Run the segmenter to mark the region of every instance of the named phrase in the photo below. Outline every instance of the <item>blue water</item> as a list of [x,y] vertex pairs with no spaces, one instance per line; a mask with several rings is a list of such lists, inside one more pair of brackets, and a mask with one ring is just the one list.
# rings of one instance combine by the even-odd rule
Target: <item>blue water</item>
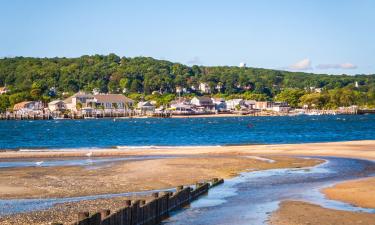
[[55,149],[64,148],[97,148],[123,146],[189,146],[212,145],[261,144],[319,142],[375,139],[375,115],[365,115],[343,116],[304,116],[282,117],[237,117],[215,118],[186,118],[160,119],[156,118],[140,119],[123,119],[73,120],[27,121],[0,121],[0,149],[28,149],[51,148]]

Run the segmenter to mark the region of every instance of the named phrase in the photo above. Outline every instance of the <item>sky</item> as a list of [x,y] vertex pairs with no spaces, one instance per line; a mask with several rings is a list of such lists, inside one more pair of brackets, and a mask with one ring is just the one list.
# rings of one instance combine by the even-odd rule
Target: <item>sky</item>
[[251,67],[334,74],[375,74],[375,0],[216,0],[124,0],[120,1],[108,0],[66,0],[62,1],[44,0],[0,0],[0,57],[30,56],[35,57],[78,57],[82,55],[105,54],[113,53],[124,57],[146,56],[191,65],[202,65],[213,66],[220,65],[237,66],[242,62]]

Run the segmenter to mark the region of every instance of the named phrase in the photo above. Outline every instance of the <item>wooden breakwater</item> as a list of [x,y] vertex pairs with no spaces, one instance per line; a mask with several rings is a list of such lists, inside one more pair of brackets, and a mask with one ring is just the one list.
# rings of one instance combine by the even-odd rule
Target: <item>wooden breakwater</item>
[[[132,201],[128,200],[124,202],[124,207],[112,213],[110,210],[104,210],[90,215],[89,212],[80,212],[77,216],[77,222],[73,223],[73,225],[148,225],[159,224],[162,220],[167,218],[170,212],[180,209],[199,197],[205,194],[213,187],[223,183],[223,179],[214,178],[211,182],[196,183],[195,188],[180,186],[177,187],[175,192],[169,192],[153,193],[151,201],[140,200]],[[60,225],[63,223],[52,223],[56,225]]]

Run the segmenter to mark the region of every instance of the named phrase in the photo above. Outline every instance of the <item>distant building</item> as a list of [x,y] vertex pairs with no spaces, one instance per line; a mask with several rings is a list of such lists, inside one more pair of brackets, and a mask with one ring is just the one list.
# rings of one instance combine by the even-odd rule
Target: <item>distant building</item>
[[272,105],[272,111],[286,113],[290,111],[290,107],[289,107],[288,103],[284,102],[274,102]]
[[151,104],[151,102],[147,101],[142,101],[137,104],[137,110],[142,113],[147,113],[154,112],[155,110],[155,105]]
[[94,95],[93,97],[93,101],[95,105],[96,108],[100,107],[105,109],[106,110],[119,110],[126,109],[130,107],[134,104],[134,101],[121,94],[100,94],[98,95]]
[[26,114],[31,112],[35,112],[38,111],[43,110],[43,105],[41,101],[23,101],[25,102],[21,102],[14,105],[13,110],[14,111],[18,114]]
[[226,101],[226,106],[228,110],[237,110],[237,108],[242,106],[244,102],[244,100],[242,99],[231,99]]
[[220,111],[225,111],[227,110],[227,106],[225,100],[222,98],[211,98],[212,101],[215,106],[215,110]]
[[[134,104],[134,101],[121,94],[101,94],[95,95],[79,92],[68,98],[64,100],[67,109],[74,111],[77,111],[81,109],[94,108],[99,108],[103,109],[107,111],[109,110],[111,111],[115,110],[120,111],[126,109]],[[80,105],[80,109],[76,106]]]
[[53,101],[48,103],[48,109],[52,112],[60,111],[60,112],[65,110],[66,109],[66,105],[65,105],[64,101],[60,100],[55,100]]
[[174,114],[180,115],[183,114],[193,114],[194,112],[190,103],[191,102],[181,101],[172,101],[170,105],[170,109],[173,115]]
[[243,105],[248,109],[255,109],[256,107],[255,108],[256,104],[256,101],[254,100],[244,100]]
[[0,87],[0,95],[5,94],[9,92],[9,89],[6,87]]
[[[74,112],[75,112],[90,105],[91,105],[94,100],[94,95],[85,93],[83,92],[79,92],[71,96],[64,100],[64,102],[66,106],[66,108]],[[79,104],[81,108],[77,108]]]
[[200,83],[199,86],[199,91],[202,93],[207,94],[211,93],[211,90],[208,84],[206,83]]
[[191,100],[191,104],[195,106],[198,110],[199,111],[211,111],[215,110],[215,106],[212,101],[210,97],[203,96],[201,97],[195,97]]
[[246,63],[245,62],[241,62],[239,65],[240,68],[245,68],[246,67]]
[[256,101],[255,105],[255,109],[262,110],[267,110],[271,109],[272,105],[272,102],[266,101]]

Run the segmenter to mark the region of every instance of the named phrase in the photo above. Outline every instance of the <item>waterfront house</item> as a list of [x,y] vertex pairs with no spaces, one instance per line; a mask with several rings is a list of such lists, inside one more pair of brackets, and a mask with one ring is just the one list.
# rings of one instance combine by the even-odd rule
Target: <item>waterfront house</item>
[[242,105],[243,107],[244,101],[243,99],[231,99],[226,101],[227,110],[238,110],[239,107],[240,109]]
[[123,111],[128,109],[134,104],[133,100],[121,94],[101,94],[97,95],[93,95],[93,102],[95,104],[90,107],[105,109],[103,110],[107,111],[119,111],[123,112]]
[[9,92],[9,89],[6,87],[0,87],[0,95],[5,94]]
[[255,105],[255,109],[262,110],[270,110],[272,107],[272,102],[266,101],[256,101]]
[[25,102],[21,102],[14,105],[13,110],[16,114],[23,115],[33,113],[35,113],[43,110],[43,103],[40,101],[23,101]]
[[82,109],[83,108],[88,107],[90,104],[91,106],[93,101],[94,103],[94,97],[92,94],[88,94],[83,92],[79,92],[71,96],[64,100],[65,106],[66,104],[66,109],[76,112]]
[[192,108],[192,106],[189,102],[182,100],[180,101],[172,101],[170,104],[170,109],[173,115],[174,114],[180,115],[183,114],[194,114],[194,112]]
[[250,110],[255,109],[256,101],[254,100],[244,100],[243,104],[246,108]]
[[64,111],[66,109],[66,105],[65,105],[64,101],[60,100],[55,100],[53,101],[48,103],[48,109],[52,112],[57,112],[55,111],[59,112]]
[[142,101],[137,104],[137,111],[142,114],[144,114],[151,113],[155,111],[155,105],[151,104],[151,102],[147,101]]
[[215,110],[215,106],[212,101],[210,97],[204,96],[200,97],[195,97],[191,100],[191,104],[197,108],[199,112],[200,111],[213,111]]
[[289,107],[288,103],[284,102],[274,102],[272,105],[272,111],[284,113],[288,113],[290,111],[290,107]]
[[84,108],[100,109],[106,112],[118,111],[121,112],[130,108],[134,103],[134,101],[121,94],[99,94],[95,95],[79,92],[64,100],[67,109],[71,110],[75,112],[79,111]]
[[212,101],[215,106],[215,110],[220,111],[225,111],[227,110],[227,106],[225,100],[222,98],[211,98]]

